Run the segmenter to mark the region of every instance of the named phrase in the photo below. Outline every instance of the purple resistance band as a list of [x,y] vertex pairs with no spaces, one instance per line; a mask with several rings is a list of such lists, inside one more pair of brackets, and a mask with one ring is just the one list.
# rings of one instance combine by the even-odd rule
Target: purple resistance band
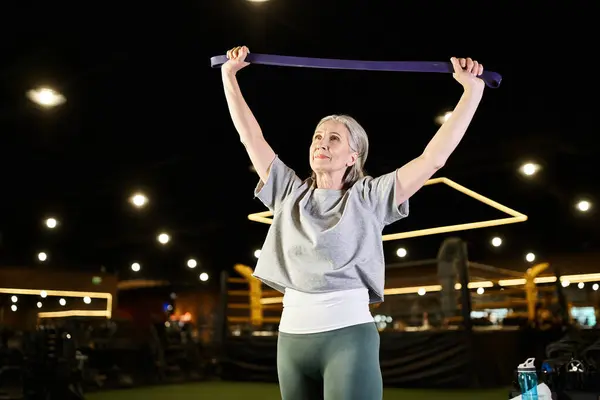
[[[327,69],[361,70],[378,71],[417,72],[442,73],[454,73],[453,65],[449,62],[407,61],[369,61],[311,58],[249,53],[246,58],[246,61],[254,64]],[[502,80],[502,76],[496,72],[484,71],[480,77],[486,84],[489,88],[498,88]],[[215,68],[219,67],[228,60],[226,55],[216,56],[211,58],[211,67]]]

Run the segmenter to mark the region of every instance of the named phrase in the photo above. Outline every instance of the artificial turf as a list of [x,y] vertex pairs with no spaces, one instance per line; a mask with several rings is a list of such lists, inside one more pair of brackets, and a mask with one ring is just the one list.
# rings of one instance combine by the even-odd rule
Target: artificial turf
[[[276,400],[281,399],[277,385],[273,384],[226,382],[204,382],[176,385],[169,385],[90,393],[86,395],[86,400],[169,400],[173,399],[180,400],[199,400],[203,399],[228,400]],[[480,390],[431,390],[386,388],[384,392],[384,400],[409,400],[485,400],[508,399],[508,389]]]

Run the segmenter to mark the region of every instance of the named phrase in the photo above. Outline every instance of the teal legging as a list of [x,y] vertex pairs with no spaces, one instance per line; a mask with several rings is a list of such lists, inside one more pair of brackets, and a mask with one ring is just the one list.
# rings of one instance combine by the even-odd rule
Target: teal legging
[[279,333],[277,358],[279,382],[282,400],[381,400],[383,396],[383,387],[381,371],[379,363],[380,336],[374,323],[366,323],[331,331],[311,334],[293,334]]

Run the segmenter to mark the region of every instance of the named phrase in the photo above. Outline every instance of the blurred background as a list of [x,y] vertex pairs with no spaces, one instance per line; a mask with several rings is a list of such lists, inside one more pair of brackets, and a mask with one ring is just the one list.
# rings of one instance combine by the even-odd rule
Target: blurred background
[[[432,235],[385,239],[386,302],[371,308],[382,338],[381,361],[387,398],[507,398],[514,387],[516,366],[534,356],[539,376],[558,393],[598,393],[599,338],[600,228],[597,215],[600,175],[597,165],[596,86],[590,61],[594,23],[589,1],[564,4],[401,3],[388,1],[320,2],[312,0],[204,0],[169,3],[8,3],[1,5],[0,80],[0,167],[3,172],[0,209],[0,399],[139,398],[279,398],[275,360],[281,295],[250,277],[269,226],[249,216],[267,210],[252,194],[258,179],[229,118],[218,69],[210,68],[210,58],[242,44],[255,53],[377,61],[449,61],[450,57],[472,57],[503,76],[501,87],[487,90],[467,135],[437,177],[449,179],[423,188],[411,200],[410,216],[384,229],[386,235],[511,217],[461,189],[466,188],[511,209],[528,220]],[[242,91],[275,152],[301,177],[309,177],[308,147],[318,119],[333,113],[350,113],[368,130],[371,148],[365,168],[372,177],[387,173],[418,156],[453,109],[463,90],[450,74],[323,70],[252,65],[238,75]]]

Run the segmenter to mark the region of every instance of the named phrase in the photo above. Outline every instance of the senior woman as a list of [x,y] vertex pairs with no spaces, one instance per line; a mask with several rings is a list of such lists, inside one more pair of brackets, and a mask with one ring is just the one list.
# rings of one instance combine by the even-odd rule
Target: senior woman
[[485,83],[477,77],[483,73],[483,66],[469,58],[452,58],[454,77],[463,87],[464,91],[450,118],[444,123],[420,155],[402,167],[376,178],[364,175],[364,167],[369,148],[368,136],[362,126],[352,117],[345,115],[329,115],[317,123],[308,152],[312,175],[302,180],[276,154],[267,142],[259,125],[244,99],[236,78],[237,72],[249,64],[245,60],[249,50],[242,45],[227,52],[228,60],[221,68],[225,95],[233,123],[260,179],[254,193],[274,214],[254,275],[267,285],[283,293],[283,311],[279,327],[277,366],[280,389],[283,400],[319,399],[334,400],[380,400],[384,394],[379,358],[379,336],[368,304],[382,302],[385,276],[383,247],[381,236],[384,227],[407,216],[409,211],[408,200],[437,171],[443,166],[464,135],[482,98]]

